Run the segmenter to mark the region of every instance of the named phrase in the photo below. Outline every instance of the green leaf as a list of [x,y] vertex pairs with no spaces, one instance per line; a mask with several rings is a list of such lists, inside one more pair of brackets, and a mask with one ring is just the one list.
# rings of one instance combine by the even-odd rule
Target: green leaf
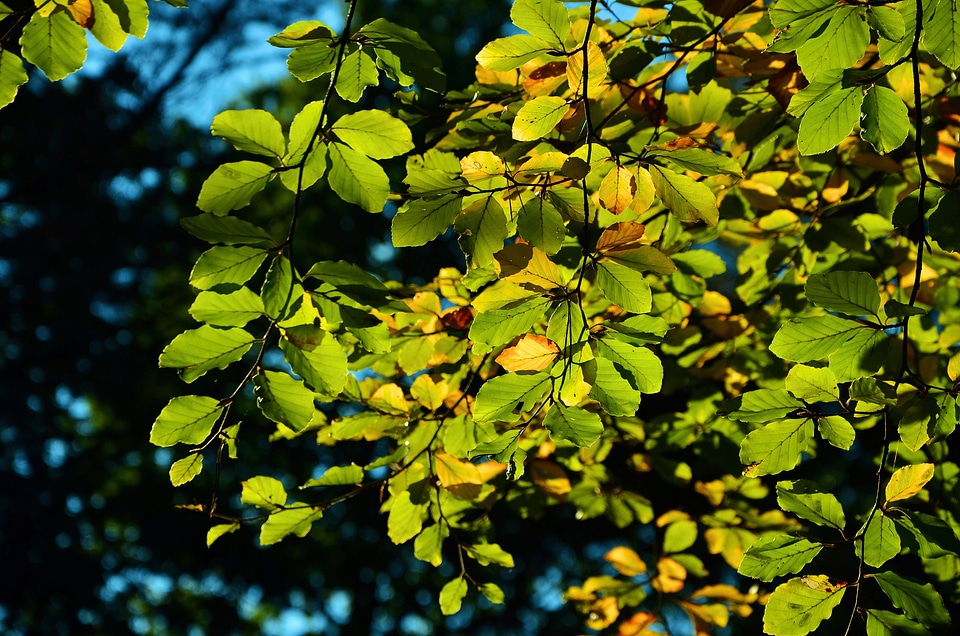
[[75,22],[67,11],[56,10],[44,18],[41,11],[34,12],[30,20],[24,28],[20,38],[21,53],[25,59],[42,70],[49,80],[58,81],[80,69],[86,57],[87,42],[84,28]]
[[463,599],[466,595],[468,587],[467,581],[463,575],[446,583],[440,591],[439,604],[443,615],[450,615],[455,614],[460,611]]
[[712,227],[716,226],[719,220],[719,211],[716,198],[708,186],[689,177],[651,164],[649,169],[655,188],[656,193],[662,202],[676,217],[685,222],[694,222],[702,220]]
[[512,137],[518,141],[531,141],[544,138],[553,131],[569,110],[569,106],[564,98],[553,96],[539,96],[526,102],[517,113],[512,125]]
[[219,285],[243,285],[257,272],[268,253],[264,250],[250,247],[214,247],[201,254],[190,275],[190,284],[202,290],[208,290]]
[[609,300],[629,312],[643,314],[650,311],[652,298],[650,287],[642,273],[618,263],[603,258],[597,265],[597,283]]
[[799,517],[818,525],[832,527],[842,532],[845,526],[845,518],[841,504],[834,495],[828,493],[816,492],[809,483],[800,481],[782,481],[777,484],[777,503],[784,511],[794,513]]
[[553,52],[555,49],[540,38],[524,34],[518,34],[494,40],[486,44],[476,56],[476,60],[480,66],[496,72],[505,72],[518,68],[527,62],[539,56]]
[[870,143],[879,154],[886,154],[898,148],[906,139],[910,129],[910,124],[907,107],[894,91],[886,87],[874,85],[868,90],[861,108],[862,113],[861,126],[861,137]]
[[893,299],[889,299],[884,305],[884,312],[888,318],[900,318],[910,316],[926,315],[928,311],[920,307],[912,306],[908,304],[901,303]]
[[28,76],[23,66],[22,60],[15,54],[4,49],[0,49],[0,109],[13,102],[20,86],[24,84],[28,81]]
[[830,20],[816,35],[797,48],[797,59],[806,77],[815,80],[825,71],[850,68],[863,56],[867,46],[870,42],[870,33],[868,25],[861,16],[861,11],[856,8],[842,5],[834,11]]
[[713,176],[723,174],[738,177],[743,177],[743,171],[739,163],[727,156],[699,148],[685,148],[677,150],[652,150],[646,155],[652,157],[661,157],[675,163],[683,169],[690,170],[708,176]]
[[744,393],[741,398],[739,408],[735,411],[729,413],[728,417],[743,422],[768,422],[784,418],[789,414],[804,407],[804,404],[793,397],[787,391],[776,389],[759,389]]
[[816,368],[798,364],[790,369],[785,382],[787,390],[797,398],[807,403],[826,402],[836,402],[840,399],[836,376],[827,368]]
[[288,26],[281,32],[267,40],[271,45],[281,48],[296,48],[321,43],[329,44],[331,40],[335,39],[336,35],[332,29],[322,22],[315,20],[299,21]]
[[443,561],[442,554],[442,544],[449,536],[449,529],[446,523],[441,522],[429,526],[422,531],[416,538],[414,544],[414,557],[420,560],[431,563],[434,567],[439,567]]
[[739,574],[768,582],[782,575],[797,573],[822,550],[823,544],[814,543],[802,538],[779,534],[762,536],[745,552],[738,569]]
[[148,25],[148,16],[149,10],[146,0],[106,0],[106,2],[117,16],[119,20],[121,28],[126,32],[142,40],[146,33]]
[[814,575],[792,579],[776,588],[770,596],[765,609],[763,624],[765,633],[780,636],[803,636],[817,629],[821,622],[829,618],[833,609],[841,602],[847,586],[831,584],[826,575]]
[[590,397],[597,400],[604,411],[613,416],[634,416],[639,406],[641,396],[638,390],[631,385],[621,374],[612,362],[606,358],[598,357],[595,361],[595,376],[587,380],[592,386],[590,393]]
[[597,355],[610,361],[626,373],[625,377],[635,389],[642,393],[652,394],[657,393],[661,390],[663,378],[663,366],[660,360],[653,351],[643,346],[634,346],[624,342],[612,336],[600,338],[596,345],[596,351]]
[[533,324],[542,318],[551,301],[541,295],[527,297],[521,302],[513,303],[501,310],[489,310],[483,311],[476,316],[470,327],[468,336],[474,343],[474,348],[477,349],[478,344],[485,344],[492,348],[506,343],[516,336],[529,331]]
[[891,339],[883,331],[869,328],[864,328],[857,332],[829,356],[829,367],[835,374],[838,382],[847,382],[876,373],[880,368],[887,355]]
[[835,351],[855,334],[865,328],[855,322],[830,315],[792,319],[783,324],[777,332],[770,346],[770,351],[782,359],[798,362],[804,362],[823,359]]
[[403,86],[408,87],[415,83],[428,90],[435,92],[443,92],[445,84],[445,77],[441,69],[442,63],[434,49],[413,30],[397,25],[383,18],[378,18],[361,28],[359,32],[374,42],[373,49],[377,56],[377,66],[384,70],[386,75]]
[[543,421],[543,426],[550,431],[551,438],[555,440],[567,440],[577,446],[585,448],[593,445],[603,432],[603,424],[597,414],[578,407],[568,407],[558,402],[551,407]]
[[234,523],[217,524],[211,527],[208,531],[206,537],[206,542],[208,548],[218,539],[226,534],[234,532],[240,528],[240,522]]
[[410,247],[423,245],[445,232],[452,224],[461,211],[462,198],[455,195],[449,195],[434,199],[414,199],[402,207],[392,219],[392,236],[394,247]]
[[[295,48],[288,57],[287,62],[288,72],[301,82],[308,82],[334,70],[336,64],[338,47],[330,45],[334,42],[321,40],[317,43]],[[360,61],[355,60],[353,66]]]
[[905,36],[905,23],[902,16],[894,7],[882,6],[868,6],[866,12],[867,21],[869,26],[878,32],[881,37],[887,40],[894,41],[898,41]]
[[254,377],[254,390],[257,400],[257,404],[265,417],[299,432],[308,426],[315,412],[313,393],[305,387],[302,381],[293,378],[285,372],[263,370]]
[[484,566],[494,563],[503,567],[511,568],[515,567],[514,558],[500,546],[495,543],[478,543],[466,546],[467,554],[481,565]]
[[664,532],[663,545],[663,552],[667,554],[681,552],[687,549],[694,544],[698,536],[698,532],[697,523],[692,520],[678,520],[669,524]]
[[224,407],[218,400],[208,397],[191,395],[172,398],[158,416],[151,429],[150,442],[156,446],[169,447],[181,442],[190,445],[200,444],[209,436]]
[[331,143],[327,149],[331,164],[328,180],[330,186],[342,200],[358,205],[368,212],[378,213],[382,211],[390,191],[389,178],[378,164],[366,156],[343,144]]
[[[308,148],[310,148],[319,127],[324,105],[324,101],[318,100],[307,104],[295,116],[290,126],[288,150],[283,159],[284,165],[291,166],[299,164]],[[322,146],[314,145],[314,153]]]
[[820,418],[817,423],[818,430],[822,438],[835,447],[844,450],[849,450],[856,438],[856,433],[854,428],[845,417],[837,415],[833,415]]
[[466,206],[455,220],[454,229],[460,236],[460,246],[469,259],[472,266],[480,268],[492,263],[494,254],[503,248],[503,244],[508,235],[506,216],[500,203],[492,196],[486,196]]
[[827,93],[810,106],[804,114],[800,125],[797,145],[801,155],[814,155],[828,151],[837,146],[853,129],[859,121],[863,95],[862,89],[858,86],[848,88],[840,88]]
[[388,519],[388,534],[393,543],[398,544],[404,543],[420,533],[424,521],[427,515],[427,506],[420,504],[414,504],[411,500],[410,491],[406,490],[392,498]]
[[741,442],[740,459],[746,467],[744,475],[751,477],[782,472],[794,468],[800,461],[801,455],[807,448],[810,441],[813,437],[813,425],[811,419],[791,419],[771,423],[749,433]]
[[547,199],[538,196],[526,201],[521,207],[517,217],[517,225],[519,233],[526,241],[550,255],[557,253],[560,249],[563,242],[566,229],[562,215]]
[[174,462],[169,469],[169,474],[172,485],[176,487],[189,482],[202,472],[203,458],[200,453],[192,453],[192,454]]
[[400,120],[383,111],[377,110],[365,110],[344,115],[337,120],[331,128],[342,141],[358,152],[375,159],[385,159],[405,154],[414,148],[410,129]]
[[90,29],[91,34],[104,46],[114,52],[119,51],[125,42],[128,35],[121,25],[119,17],[105,0],[92,0],[94,23]]
[[301,488],[310,488],[320,486],[339,486],[360,484],[363,480],[364,476],[364,472],[362,468],[353,463],[346,466],[334,466],[327,469],[321,477],[308,480]]
[[882,610],[870,609],[867,613],[866,632],[868,636],[930,636],[930,632],[924,627],[900,614]]
[[913,452],[919,451],[930,439],[930,428],[938,413],[939,409],[935,399],[930,396],[915,399],[900,419],[898,426],[898,431],[901,441]]
[[495,583],[485,583],[479,585],[479,590],[492,604],[503,604],[505,599],[504,591]]
[[901,541],[894,521],[879,511],[871,517],[866,526],[862,531],[862,540],[855,542],[857,553],[867,565],[878,568],[894,557],[900,554],[901,546]]
[[180,224],[194,236],[209,243],[220,243],[228,245],[245,244],[273,243],[271,236],[264,230],[247,221],[231,216],[219,216],[211,214],[201,214],[196,216],[181,219]]
[[894,606],[904,611],[907,617],[918,621],[927,627],[945,627],[951,624],[950,616],[945,607],[941,596],[931,584],[920,582],[908,577],[899,575],[893,572],[885,571],[873,575],[882,589]]
[[665,277],[678,269],[674,262],[659,250],[651,246],[642,246],[634,249],[618,249],[605,252],[605,259],[640,272],[652,272]]
[[960,14],[955,3],[950,0],[933,0],[924,4],[924,26],[922,32],[922,40],[927,50],[952,71],[960,68]]
[[960,556],[960,541],[951,524],[935,516],[915,511],[902,511],[901,515],[895,518],[896,523],[911,533],[916,541],[919,548],[918,552],[920,557],[926,559],[933,559],[947,555]]
[[211,126],[211,133],[215,136],[220,137],[231,144],[238,150],[266,156],[283,157],[286,151],[286,145],[280,124],[272,114],[262,110],[227,110],[216,115]]
[[332,335],[328,335],[319,344],[299,346],[287,338],[291,336],[289,329],[286,337],[280,340],[280,347],[294,372],[303,378],[306,384],[325,397],[333,398],[342,391],[347,379],[347,362],[345,353],[338,342]]
[[876,379],[867,377],[854,380],[849,387],[850,399],[881,406],[893,405],[897,404],[897,398],[895,388],[886,382],[878,382]]
[[220,294],[208,291],[200,292],[188,311],[195,320],[222,327],[242,327],[250,321],[263,315],[264,311],[263,304],[260,298],[248,288],[243,287],[228,294]]
[[379,83],[379,72],[376,63],[364,49],[359,49],[346,56],[342,64],[340,73],[337,79],[336,91],[344,100],[355,103],[359,101],[366,87],[375,86]]
[[291,534],[302,538],[308,534],[312,527],[313,522],[322,518],[322,510],[305,504],[297,504],[282,510],[273,512],[261,528],[260,535],[260,542],[261,546],[273,545]]
[[304,290],[299,282],[299,277],[292,269],[289,258],[279,253],[274,259],[266,274],[261,293],[264,309],[269,317],[279,322],[286,320],[296,313],[302,302]]
[[512,22],[519,28],[545,41],[559,50],[564,50],[564,45],[570,34],[570,22],[566,7],[558,0],[516,0],[511,10],[510,15]]
[[231,363],[241,359],[256,340],[251,334],[239,328],[217,329],[206,324],[196,329],[187,331],[177,336],[163,351],[159,360],[160,367],[177,369],[180,376],[185,382],[189,383],[211,370],[224,368]]
[[929,217],[929,227],[930,235],[939,245],[943,250],[960,252],[960,224],[956,223],[955,212],[960,206],[960,193],[956,190],[950,190],[944,194],[937,208]]
[[726,273],[727,269],[726,265],[721,257],[713,252],[701,249],[694,249],[675,254],[670,257],[680,271],[690,275],[696,275],[706,279]]
[[239,209],[248,205],[254,195],[263,190],[273,175],[273,168],[264,163],[251,161],[240,161],[221,165],[204,182],[196,205],[203,211],[222,216],[227,214],[232,210]]
[[871,276],[863,272],[838,271],[811,275],[805,285],[805,292],[808,299],[815,304],[828,310],[853,316],[870,316],[877,317],[880,304],[880,296],[877,284]]
[[477,395],[473,415],[475,422],[515,422],[519,417],[519,413],[513,413],[517,407],[521,411],[529,411],[545,396],[552,386],[552,380],[548,373],[541,372],[533,374],[525,374],[511,373],[493,378],[484,383]]
[[283,507],[287,500],[287,494],[282,483],[278,479],[267,476],[256,476],[241,482],[241,504],[252,505],[265,510],[277,510]]

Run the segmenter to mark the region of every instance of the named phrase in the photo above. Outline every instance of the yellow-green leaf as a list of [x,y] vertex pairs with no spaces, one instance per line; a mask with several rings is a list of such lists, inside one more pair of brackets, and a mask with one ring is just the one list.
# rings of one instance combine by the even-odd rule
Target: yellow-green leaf
[[24,28],[20,39],[21,51],[24,58],[42,70],[50,81],[58,81],[78,70],[85,60],[87,44],[84,28],[75,22],[67,11],[55,11],[47,17],[43,17],[39,11],[33,14],[30,20]]
[[885,489],[885,498],[888,503],[909,498],[919,493],[922,489],[934,476],[934,465],[930,463],[922,463],[914,465],[905,466],[897,470],[891,477]]
[[199,453],[192,453],[192,454],[176,461],[172,464],[169,470],[169,474],[172,485],[176,487],[187,483],[197,476],[202,470],[203,462],[203,456]]
[[530,141],[543,138],[550,134],[570,109],[566,100],[560,97],[550,96],[539,96],[525,103],[518,112],[512,126],[512,137],[518,141]]

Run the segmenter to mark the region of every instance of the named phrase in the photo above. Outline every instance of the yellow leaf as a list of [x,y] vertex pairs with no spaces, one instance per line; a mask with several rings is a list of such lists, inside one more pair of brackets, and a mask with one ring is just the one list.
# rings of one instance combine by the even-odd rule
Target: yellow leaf
[[[586,47],[587,61],[587,97],[595,97],[606,80],[607,72],[607,63],[601,50],[595,42],[588,42]],[[574,94],[578,95],[583,92],[581,88],[583,84],[584,69],[583,60],[584,62],[583,51],[567,57],[566,72],[568,83]]]
[[384,412],[404,415],[409,413],[409,407],[404,397],[403,390],[397,384],[389,383],[379,387],[370,398],[369,403],[371,407]]
[[599,598],[591,604],[589,614],[585,624],[591,629],[600,630],[612,624],[619,616],[618,600],[615,596]]
[[560,61],[551,61],[531,71],[524,82],[523,86],[525,91],[532,96],[544,96],[551,95],[557,87],[567,80],[567,63]]
[[604,559],[610,563],[617,571],[626,576],[635,576],[646,572],[647,568],[646,564],[637,553],[633,550],[624,546],[619,546],[610,550],[604,555]]
[[628,208],[632,202],[637,189],[636,179],[625,167],[617,166],[606,175],[601,183],[599,191],[600,203],[604,208],[615,214],[619,214]]
[[893,474],[885,489],[886,502],[889,502],[906,499],[919,493],[923,486],[931,480],[934,474],[934,465],[929,462],[920,464],[902,467]]
[[548,258],[545,252],[528,244],[519,242],[508,246],[499,251],[495,256],[499,278],[506,279],[526,289],[537,291],[549,291],[558,287],[565,287],[565,282],[557,265]]
[[503,159],[491,152],[487,151],[477,151],[470,154],[460,160],[460,164],[463,177],[470,183],[481,182],[496,176],[502,176],[505,172],[505,165]]
[[563,468],[554,462],[542,459],[538,459],[530,462],[528,469],[533,482],[546,494],[562,501],[566,500],[566,494],[572,490],[571,484]]
[[410,393],[421,405],[430,410],[435,410],[441,406],[449,391],[449,387],[446,381],[442,380],[436,384],[429,375],[423,374],[416,378],[411,387]]
[[461,460],[447,453],[440,452],[435,455],[437,477],[443,487],[456,496],[466,499],[474,499],[480,492],[483,481],[482,476],[477,466],[469,462]]
[[663,527],[677,521],[683,521],[691,519],[690,515],[680,510],[670,510],[657,518],[655,523],[657,527]]
[[531,334],[526,334],[513,346],[507,348],[496,358],[496,362],[509,372],[522,371],[540,371],[549,366],[560,355],[560,350],[554,342],[543,336]]
[[662,593],[667,594],[672,594],[682,591],[687,574],[686,568],[674,559],[667,557],[659,559],[657,566],[659,574],[652,582],[653,587]]
[[833,173],[827,181],[821,193],[822,198],[829,203],[835,203],[841,200],[847,193],[850,185],[845,171],[841,170]]

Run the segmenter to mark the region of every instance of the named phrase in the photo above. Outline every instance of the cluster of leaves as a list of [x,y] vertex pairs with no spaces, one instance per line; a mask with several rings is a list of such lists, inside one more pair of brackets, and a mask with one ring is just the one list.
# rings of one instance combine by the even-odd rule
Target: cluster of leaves
[[[195,264],[189,283],[200,291],[189,311],[202,325],[173,339],[159,359],[189,383],[234,364],[207,393],[173,398],[153,424],[151,442],[190,449],[170,469],[174,486],[202,474],[205,455],[242,457],[244,439],[232,405],[251,391],[264,418],[275,423],[270,438],[359,450],[370,457],[364,465],[286,467],[303,475],[296,490],[267,474],[243,481],[240,501],[258,512],[241,519],[212,504],[194,506],[217,520],[206,541],[258,522],[263,546],[308,533],[328,509],[372,488],[381,492],[389,537],[435,567],[448,560],[458,571],[438,594],[443,612],[456,613],[470,589],[497,603],[504,595],[478,567],[515,564],[497,542],[493,509],[535,518],[549,506],[567,506],[577,519],[604,517],[619,528],[644,526],[654,541],[615,548],[605,555],[611,570],[566,591],[592,629],[617,626],[621,634],[654,633],[674,606],[700,634],[762,614],[765,633],[798,636],[817,630],[923,634],[950,625],[949,607],[960,603],[959,469],[949,444],[960,410],[960,280],[957,176],[960,15],[948,0],[849,3],[815,0],[626,1],[599,13],[597,0],[571,10],[558,0],[515,0],[510,16],[520,33],[487,43],[479,53],[475,85],[443,94],[443,123],[427,126],[424,94],[444,90],[439,58],[417,34],[381,18],[354,30],[354,0],[341,34],[317,21],[293,23],[269,42],[291,50],[287,67],[300,81],[326,81],[326,96],[303,107],[287,128],[265,110],[227,111],[214,118],[212,133],[258,159],[224,163],[207,179],[186,230],[211,245]],[[305,189],[327,187],[344,201],[344,213],[391,211],[394,246],[412,248],[455,233],[466,259],[466,269],[444,268],[426,285],[383,282],[349,262],[321,261],[299,272],[295,265],[309,241],[295,233]],[[291,192],[284,231],[255,225],[236,214],[275,182]],[[373,85],[399,88],[388,108],[365,108],[364,92]],[[726,582],[731,567],[744,576],[741,587]]]
[[[129,35],[142,39],[147,32],[149,9],[147,0],[34,0],[21,9],[15,2],[13,8],[0,1],[0,108],[12,102],[21,86],[28,81],[28,75],[23,63],[24,59],[39,68],[50,81],[59,81],[80,69],[86,59],[88,31],[101,45],[112,51],[119,51]],[[187,7],[187,0],[164,0],[167,4],[177,7]]]

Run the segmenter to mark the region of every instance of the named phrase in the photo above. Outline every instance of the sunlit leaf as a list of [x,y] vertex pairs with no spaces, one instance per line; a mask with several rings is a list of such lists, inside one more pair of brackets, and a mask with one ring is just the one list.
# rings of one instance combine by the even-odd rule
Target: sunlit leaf
[[466,596],[468,585],[465,577],[461,576],[446,583],[443,587],[440,592],[439,602],[442,614],[447,615],[457,614],[461,608],[463,598]]
[[222,216],[233,210],[247,206],[254,195],[263,190],[273,175],[273,168],[264,163],[251,161],[243,161],[220,165],[204,182],[196,205],[203,211]]
[[543,138],[550,134],[568,111],[569,107],[566,100],[560,97],[550,96],[539,96],[525,103],[518,112],[513,122],[512,131],[513,138],[518,141],[530,141]]
[[67,11],[55,11],[47,17],[42,16],[42,12],[36,11],[24,27],[20,39],[21,53],[25,59],[42,70],[49,80],[58,81],[78,70],[86,58],[87,43],[84,28],[75,22]]
[[524,34],[518,34],[493,40],[485,45],[476,56],[477,62],[482,66],[492,71],[503,72],[512,70],[537,57],[555,50],[555,48],[540,38]]
[[712,227],[717,225],[719,218],[719,212],[716,198],[707,186],[684,175],[651,164],[650,171],[657,195],[668,209],[682,221],[691,222],[702,220]]
[[740,574],[768,582],[780,576],[797,573],[822,550],[823,545],[798,537],[779,534],[761,537],[745,552],[738,570]]
[[250,321],[259,317],[264,313],[263,304],[259,296],[252,292],[249,288],[243,287],[226,295],[208,291],[201,292],[194,301],[189,310],[194,319],[216,326],[225,327],[242,327]]
[[923,583],[911,578],[888,571],[883,571],[872,575],[895,607],[903,610],[906,616],[919,622],[928,627],[944,627],[949,625],[951,621],[950,616],[945,607],[942,597],[930,583]]
[[209,436],[224,407],[219,401],[213,398],[193,395],[173,398],[163,409],[152,426],[150,434],[150,443],[164,447],[172,446],[177,443],[200,444]]
[[359,484],[363,481],[364,473],[363,469],[355,464],[352,463],[346,466],[334,466],[327,469],[321,477],[308,480],[301,488],[309,488],[321,486],[335,486],[354,485]]
[[496,362],[502,366],[505,370],[513,372],[520,371],[539,371],[548,367],[559,355],[560,351],[556,344],[545,337],[533,334],[526,334],[514,345],[507,348],[496,358]]
[[815,630],[825,620],[829,618],[833,610],[841,601],[846,590],[846,584],[833,584],[826,575],[813,575],[792,579],[776,588],[770,596],[764,614],[764,632],[781,636],[803,636]]
[[357,205],[369,212],[378,212],[382,211],[390,191],[389,178],[378,164],[366,156],[343,144],[333,143],[328,146],[328,154],[331,164],[328,180],[330,186],[343,200]]
[[581,447],[590,447],[599,437],[603,431],[603,424],[597,414],[575,407],[568,407],[560,403],[552,405],[543,421],[543,426],[550,431],[551,437],[555,440],[567,440]]
[[211,126],[211,133],[215,136],[220,137],[231,144],[238,150],[266,156],[281,157],[286,153],[286,145],[280,124],[273,115],[264,110],[227,110],[216,115]]
[[891,477],[885,488],[885,498],[888,503],[909,498],[919,493],[922,489],[934,476],[935,466],[929,462],[901,467]]
[[190,274],[190,284],[200,289],[208,290],[221,285],[241,285],[247,282],[260,267],[268,254],[265,250],[249,247],[213,247],[201,255]]
[[805,482],[788,482],[784,481],[777,484],[777,503],[785,511],[794,513],[799,517],[818,525],[832,527],[842,532],[845,525],[845,516],[839,500],[833,494],[812,491]]
[[556,48],[562,50],[570,31],[570,23],[566,7],[558,0],[515,0],[510,13],[511,19],[517,27],[547,42]]
[[199,453],[194,453],[186,457],[178,460],[173,463],[169,470],[169,474],[172,485],[176,487],[189,482],[202,472],[203,460],[203,456]]
[[159,363],[161,367],[178,369],[179,376],[186,382],[190,383],[210,370],[221,369],[243,357],[256,340],[251,334],[240,328],[220,329],[204,325],[196,329],[187,331],[179,335],[165,348],[160,356]]
[[894,521],[879,511],[869,519],[867,527],[862,530],[863,534],[862,541],[855,542],[857,552],[866,564],[872,567],[878,568],[891,559],[899,554],[901,550],[901,540]]
[[322,510],[303,504],[298,504],[286,508],[282,510],[273,512],[261,527],[260,536],[260,543],[262,547],[272,545],[292,534],[302,538],[308,534],[312,527],[312,523],[322,517]]
[[15,54],[10,51],[4,49],[0,49],[0,108],[4,107],[14,100],[20,86],[24,84],[28,81],[28,77],[23,65],[22,60]]
[[873,86],[867,91],[862,105],[861,136],[872,145],[877,152],[883,154],[888,153],[896,149],[906,140],[910,127],[907,107],[894,91],[882,86]]
[[805,291],[808,299],[815,304],[828,310],[855,316],[876,316],[880,306],[880,296],[876,282],[870,275],[862,272],[839,271],[812,275],[805,284]]
[[342,141],[358,152],[375,159],[385,159],[407,153],[414,147],[410,130],[402,121],[383,111],[375,110],[364,110],[341,116],[330,128]]
[[750,477],[779,473],[793,468],[799,464],[802,455],[813,436],[813,422],[807,418],[798,418],[769,423],[747,435],[741,443],[740,460],[746,467],[743,474]]

